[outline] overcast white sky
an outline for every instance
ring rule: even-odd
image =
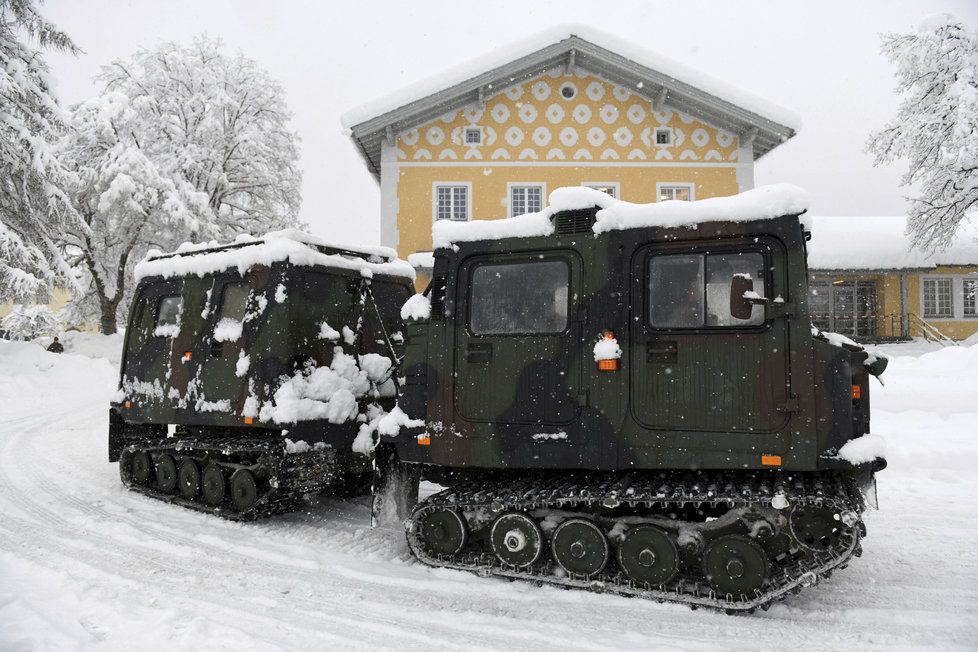
[[[86,51],[77,57],[48,54],[63,101],[71,103],[95,94],[91,78],[104,63],[165,40],[187,41],[199,31],[222,37],[230,49],[240,49],[284,83],[296,130],[301,135],[304,177],[302,218],[312,231],[335,240],[367,244],[379,241],[379,189],[340,127],[339,116],[348,109],[497,47],[560,23],[586,23],[642,45],[790,109],[803,118],[800,134],[759,161],[755,183],[792,182],[807,188],[815,197],[814,213],[830,215],[903,214],[900,166],[876,170],[862,151],[868,132],[893,116],[897,104],[891,67],[879,54],[879,32],[911,30],[924,15],[945,11],[978,25],[978,2],[968,0],[808,2],[696,1],[607,2],[567,0],[548,2],[324,2],[201,0],[134,1],[118,0],[47,0],[42,11]]]

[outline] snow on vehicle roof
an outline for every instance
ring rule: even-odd
[[[169,255],[153,249],[135,268],[136,281],[153,276],[171,277],[195,275],[202,276],[235,268],[242,276],[253,266],[267,266],[277,262],[287,262],[299,266],[320,266],[357,271],[367,277],[377,274],[403,277],[414,281],[415,270],[405,261],[398,259],[395,250],[383,247],[348,246],[331,242],[293,228],[269,233],[259,238],[246,235],[238,236],[233,244],[205,243],[184,243]]]
[[[348,111],[341,116],[342,125],[348,129],[450,87],[464,82],[486,72],[538,51],[550,45],[575,36],[621,56],[647,68],[651,69],[796,131],[800,129],[801,121],[798,115],[777,105],[657,53],[589,26],[569,24],[547,29],[530,37],[493,50],[487,54],[405,87]]]
[[[906,218],[901,216],[810,216],[812,238],[808,245],[808,266],[814,270],[876,270],[899,269],[929,269],[939,265],[978,265],[978,224],[964,225],[948,249],[933,252],[914,246],[906,234]]]
[[[548,207],[539,212],[503,219],[465,222],[439,221],[433,225],[433,241],[436,248],[449,247],[458,242],[551,235],[554,231],[552,216],[559,211],[599,207],[593,229],[595,234],[616,230],[649,227],[692,227],[702,223],[722,221],[750,221],[804,213],[810,205],[810,197],[805,190],[790,184],[774,184],[756,188],[737,195],[693,201],[665,201],[647,204],[636,204],[615,199],[596,189],[584,187],[565,187],[556,189],[550,194]]]

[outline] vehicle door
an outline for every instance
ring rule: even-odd
[[[576,317],[576,306],[580,292],[582,262],[574,251],[548,251],[517,254],[474,257],[461,264],[454,324],[456,331],[454,401],[457,414],[468,421],[498,424],[521,424],[537,428],[570,423],[578,417],[581,374],[579,347],[582,324]]]
[[[754,238],[705,244],[660,244],[638,249],[632,263],[633,287],[630,349],[631,412],[644,428],[667,431],[773,433],[786,427],[789,411],[787,320],[776,313],[786,287],[784,249],[775,238]],[[747,320],[731,316],[731,284],[735,275],[750,276],[756,301]]]

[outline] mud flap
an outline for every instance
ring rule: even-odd
[[[870,508],[875,510],[879,509],[878,503],[876,479],[874,470],[867,469],[861,473],[856,479],[856,485],[862,495],[866,508]]]
[[[404,522],[410,515],[413,508],[417,503],[421,473],[420,465],[400,462],[393,447],[378,447],[374,461],[374,480],[372,490],[371,527],[396,526]]]
[[[119,460],[122,450],[125,446],[125,439],[124,434],[125,430],[125,426],[118,411],[112,407],[109,414],[108,453],[108,462],[115,462]]]

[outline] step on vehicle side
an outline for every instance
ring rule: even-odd
[[[154,253],[136,267],[137,285],[127,327],[118,392],[109,412],[109,461],[118,461],[121,478],[128,487],[150,496],[236,520],[248,520],[296,508],[305,494],[327,491],[342,493],[370,487],[372,439],[378,418],[392,408],[396,396],[397,364],[403,340],[399,307],[412,292],[414,271],[390,249],[360,249],[331,245],[298,231],[283,231],[226,245],[183,249],[168,255]]]
[[[793,187],[765,187],[730,198],[636,206],[584,189],[558,189],[545,212],[496,222],[436,225],[434,277],[424,297],[412,297],[409,314],[421,303],[430,307],[430,317],[409,324],[399,407],[415,425],[380,439],[377,514],[383,512],[385,497],[410,495],[419,474],[447,488],[415,505],[406,523],[413,555],[431,566],[735,611],[764,607],[828,576],[861,553],[864,509],[875,501],[875,472],[886,466],[869,438],[869,374],[879,375],[887,363],[854,344],[813,331],[808,315],[804,193]]]

